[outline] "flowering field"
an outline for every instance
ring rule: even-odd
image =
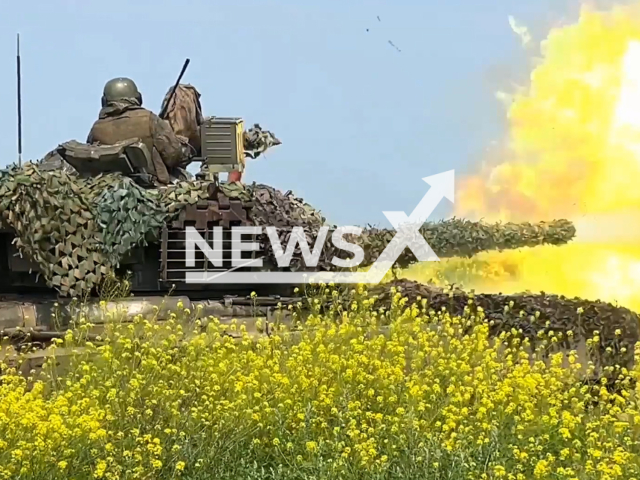
[[[616,385],[583,384],[580,360],[571,352],[541,360],[543,347],[533,353],[515,330],[497,340],[489,337],[487,323],[470,315],[452,318],[445,312],[431,312],[423,301],[409,307],[398,295],[388,311],[374,311],[365,291],[354,292],[350,311],[334,310],[321,316],[313,315],[300,331],[280,326],[274,335],[235,340],[224,334],[223,329],[243,330],[242,325],[190,322],[190,311],[181,308],[165,323],[139,318],[132,324],[122,324],[115,316],[100,342],[77,351],[67,376],[48,368],[40,380],[7,375],[0,387],[0,474],[1,478],[48,479],[86,478],[123,479],[380,478],[419,479],[640,478],[640,416],[635,381],[638,372],[618,369]],[[90,325],[81,318],[75,331],[69,331],[62,347],[77,348]],[[547,332],[548,342],[554,342],[553,332]]]

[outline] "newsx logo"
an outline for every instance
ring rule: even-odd
[[[312,250],[307,241],[302,227],[294,227],[284,251],[275,226],[262,227],[256,226],[231,228],[232,259],[232,269],[214,273],[187,271],[185,281],[189,283],[295,283],[325,282],[348,283],[378,283],[390,269],[405,248],[409,248],[419,261],[440,261],[419,231],[443,197],[454,201],[454,169],[440,174],[423,178],[431,187],[409,216],[399,211],[383,212],[397,233],[367,272],[314,272],[310,274],[303,272],[246,272],[237,270],[244,267],[263,267],[263,258],[242,259],[242,252],[259,250],[259,243],[243,241],[243,235],[262,235],[265,229],[274,252],[279,269],[289,267],[295,250],[298,244],[307,267],[317,267],[330,227],[326,226],[321,227]],[[185,232],[186,248],[186,266],[191,268],[196,266],[196,247],[202,252],[208,261],[216,267],[223,267],[223,227],[213,227],[213,246],[209,245],[195,228],[187,227]],[[347,241],[344,236],[348,234],[361,235],[363,228],[355,226],[344,226],[335,228],[330,238],[336,248],[353,254],[353,258],[345,259],[334,256],[331,261],[334,266],[342,268],[358,267],[364,259],[364,250],[358,245]]]

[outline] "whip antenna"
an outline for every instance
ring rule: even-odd
[[[22,161],[22,125],[21,90],[21,68],[20,45],[20,36],[21,35],[17,34],[17,55],[16,59],[17,63],[17,96],[18,132],[18,165],[20,168]]]
[[[164,106],[158,116],[162,119],[165,119],[171,102],[174,96],[182,78],[190,62],[190,58],[187,58],[184,64],[177,80],[170,93]]]

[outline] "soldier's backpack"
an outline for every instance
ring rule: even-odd
[[[174,96],[166,109],[166,115],[165,119],[170,125],[175,134],[191,146],[196,157],[201,154],[200,127],[204,120],[200,99],[201,95],[196,88],[188,84],[179,84],[177,88]],[[169,89],[162,103],[160,112],[164,112],[172,89]]]

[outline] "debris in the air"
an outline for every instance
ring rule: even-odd
[[[395,49],[399,52],[401,52],[401,50],[390,40],[388,40],[388,43]],[[378,16],[376,17],[379,22],[381,22],[380,16]],[[370,28],[366,28],[366,32],[369,32],[370,30]]]
[[[390,40],[389,39],[388,43],[399,52],[401,52],[401,50]]]

